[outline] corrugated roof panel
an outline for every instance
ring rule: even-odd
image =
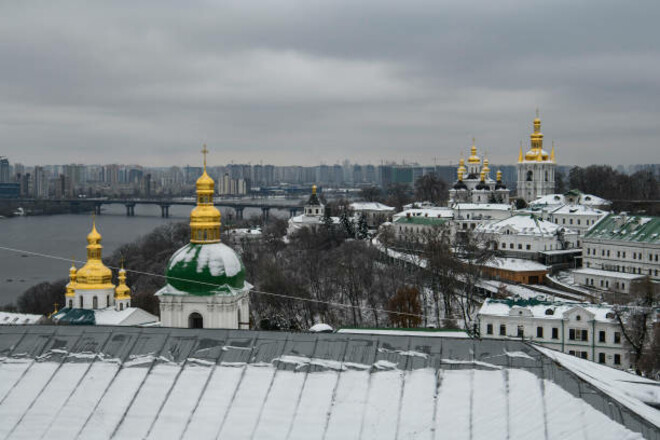
[[[378,439],[387,438],[583,438],[594,435],[600,440],[626,438],[658,438],[658,412],[635,398],[644,390],[611,389],[613,381],[624,384],[635,378],[619,371],[597,370],[594,364],[533,347],[520,341],[476,340],[414,336],[354,334],[303,334],[217,330],[155,329],[96,327],[50,327],[0,328],[0,340],[9,356],[0,362],[0,437],[19,438],[230,438]],[[586,379],[592,372],[603,377],[601,384]],[[636,380],[635,388],[653,384]]]

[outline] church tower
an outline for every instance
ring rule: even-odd
[[[196,181],[197,205],[192,211],[190,217],[190,243],[175,252],[169,260],[166,271],[167,285],[156,293],[160,301],[160,314],[162,327],[212,328],[249,329],[249,291],[252,286],[245,281],[245,269],[237,253],[220,240],[221,214],[213,204],[214,180],[206,173],[206,155],[208,151],[204,145],[204,170],[202,176]]]
[[[533,122],[533,132],[530,136],[530,149],[523,156],[523,150],[521,145],[517,167],[517,191],[518,197],[523,199],[528,203],[542,196],[554,193],[555,185],[555,172],[556,164],[554,154],[554,147],[549,155],[543,148],[543,135],[541,132],[541,121],[537,114]]]
[[[87,261],[84,266],[77,270],[73,264],[70,270],[70,281],[67,285],[67,290],[65,296],[66,302],[66,306],[71,309],[101,309],[113,306],[114,302],[115,285],[112,282],[112,271],[102,263],[102,236],[97,230],[94,220],[91,232],[87,235]]]

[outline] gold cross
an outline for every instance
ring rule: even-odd
[[[204,157],[204,170],[206,170],[206,157],[208,152],[209,152],[206,145],[207,144],[203,144],[203,150],[201,152],[203,153]]]

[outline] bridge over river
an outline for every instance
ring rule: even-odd
[[[88,205],[97,215],[101,215],[103,205],[124,205],[126,209],[126,216],[135,216],[135,206],[140,205],[155,205],[161,207],[161,217],[169,219],[169,208],[174,205],[193,206],[197,204],[195,199],[191,197],[185,198],[83,198],[48,200],[49,203],[61,204],[68,204],[72,206]],[[243,219],[243,213],[246,208],[261,209],[263,219],[268,220],[271,210],[289,211],[291,217],[295,216],[298,212],[303,210],[304,201],[297,199],[267,198],[230,198],[224,199],[218,198],[213,201],[215,206],[233,209],[237,219]],[[39,202],[35,199],[19,199],[15,202],[27,204]]]

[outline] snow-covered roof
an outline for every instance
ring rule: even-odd
[[[350,209],[357,211],[375,211],[392,212],[396,209],[394,207],[388,206],[378,202],[355,202],[350,204]]]
[[[421,217],[444,218],[453,218],[454,213],[452,209],[447,207],[431,207],[429,208],[419,208],[407,209],[401,212],[394,215],[393,218],[394,221],[399,218],[406,217]]]
[[[573,271],[574,274],[588,275],[593,276],[606,277],[622,279],[627,280],[640,280],[646,277],[645,275],[620,272],[602,270],[590,268],[581,268]]]
[[[337,331],[339,333],[359,334],[382,335],[406,336],[425,337],[463,338],[469,338],[469,335],[465,331],[459,330],[429,329],[393,329],[381,328],[377,329],[357,328],[342,328]]]
[[[532,206],[562,205],[568,203],[568,197],[563,194],[549,194],[533,200],[528,204]],[[607,206],[611,204],[611,202],[600,197],[590,194],[574,194],[566,193],[578,198],[577,203],[582,205],[597,206]]]
[[[310,225],[317,224],[323,224],[323,217],[299,215],[289,219],[289,223],[292,224]],[[333,223],[338,224],[340,223],[340,217],[330,217]]]
[[[562,205],[550,211],[552,214],[559,215],[571,215],[578,216],[582,215],[587,216],[592,216],[596,215],[603,216],[608,214],[607,212],[593,207],[588,205],[569,205]]]
[[[483,210],[506,211],[511,211],[512,209],[511,205],[507,204],[493,203],[485,203],[481,204],[477,203],[457,203],[451,206],[456,210]]]
[[[113,306],[108,308],[100,309],[94,311],[95,315],[96,325],[137,325],[137,326],[154,324],[160,321],[158,317],[139,308],[133,307],[128,307],[120,311],[115,310]]]
[[[53,326],[28,326],[17,328],[0,327],[0,352],[6,355],[0,367],[0,437],[61,439],[68,438],[288,438],[292,439],[415,438],[451,437],[460,439],[503,438],[521,439],[538,438],[558,439],[573,438],[623,439],[658,438],[658,412],[638,401],[653,401],[651,384],[623,371],[606,376],[618,382],[609,386],[604,372],[591,370],[592,362],[561,357],[525,342],[421,337],[399,335],[299,333],[190,329]],[[601,381],[591,376],[603,374]]]
[[[547,271],[548,267],[535,261],[525,259],[507,258],[495,258],[482,265],[489,267],[516,272],[535,271]]]
[[[6,312],[0,312],[0,325],[24,325],[37,324],[43,317],[43,315],[31,314],[16,313]]]
[[[548,237],[556,234],[559,229],[563,229],[565,234],[576,234],[576,232],[551,222],[540,219],[532,215],[517,215],[497,221],[481,224],[476,227],[477,232],[504,234],[508,231],[511,234],[544,236]]]
[[[528,315],[535,318],[540,318],[552,320],[559,320],[563,319],[566,313],[579,309],[583,310],[594,316],[593,319],[599,322],[612,323],[616,323],[611,306],[603,304],[593,304],[577,302],[554,301],[542,301],[534,299],[527,299],[513,298],[503,300],[491,299],[487,299],[483,304],[478,313],[481,316],[515,316],[519,315],[524,316]]]

